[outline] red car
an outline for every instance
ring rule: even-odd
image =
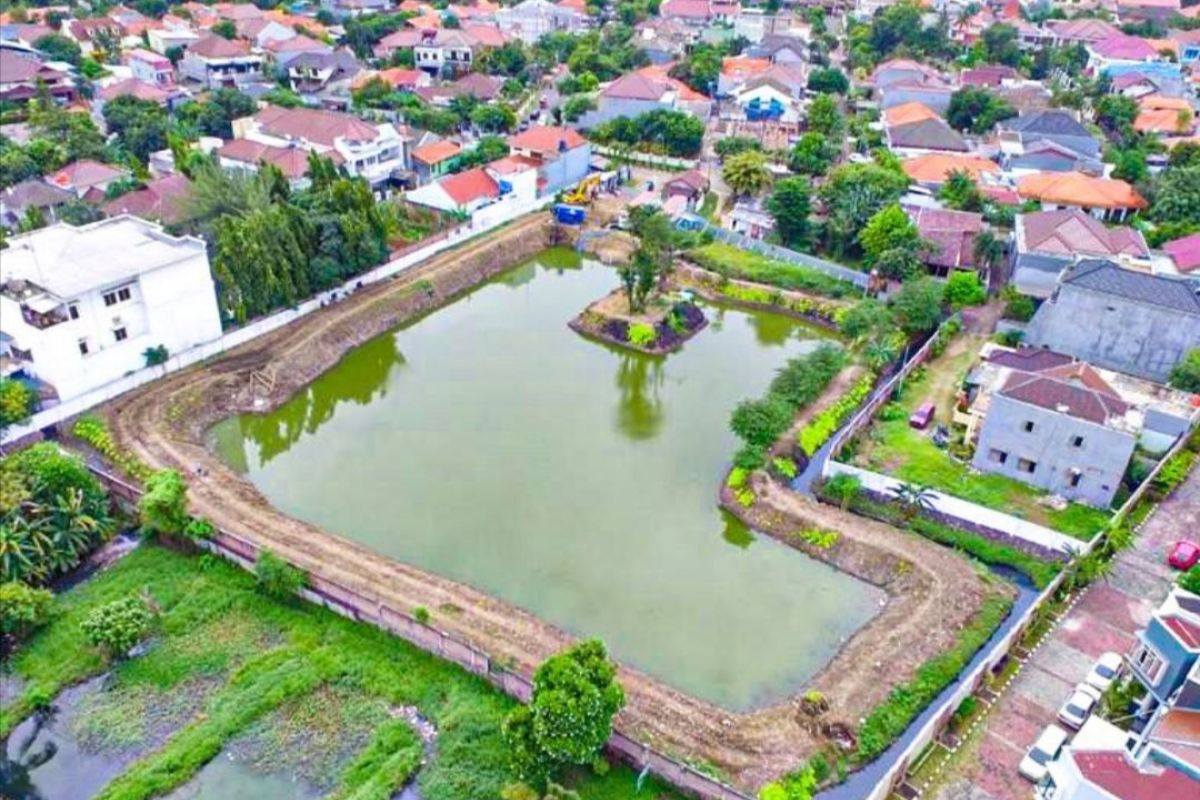
[[[922,430],[928,427],[933,419],[935,411],[935,403],[928,401],[918,407],[909,417],[909,425],[913,428]]]
[[[1169,565],[1177,570],[1188,571],[1200,561],[1200,545],[1188,540],[1179,540],[1173,547],[1168,558]]]

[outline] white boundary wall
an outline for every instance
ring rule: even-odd
[[[555,202],[552,195],[528,203],[499,202],[479,209],[470,221],[425,245],[404,253],[399,257],[351,279],[337,289],[324,292],[292,308],[279,311],[227,332],[216,339],[170,356],[163,365],[143,368],[77,397],[34,414],[26,425],[9,427],[0,444],[15,441],[84,412],[113,398],[167,375],[224,352],[284,326],[320,308],[322,301],[332,292],[351,293],[358,284],[369,285],[391,277],[445,250],[532,212],[542,210]]]

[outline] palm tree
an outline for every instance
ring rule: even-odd
[[[863,488],[859,478],[848,473],[839,473],[830,479],[825,485],[825,493],[839,500],[841,508],[844,512]]]
[[[891,488],[890,493],[894,501],[901,506],[902,514],[909,521],[923,511],[932,510],[935,493],[926,486],[904,482]]]
[[[768,169],[765,154],[751,150],[729,157],[723,166],[722,177],[736,195],[752,195],[760,193],[768,187],[771,181],[771,175]]]
[[[990,230],[983,230],[976,237],[974,248],[974,256],[978,266],[990,273],[991,268],[1002,259],[1005,251],[1005,243]]]

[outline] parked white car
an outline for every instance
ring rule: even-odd
[[[1071,729],[1077,730],[1083,725],[1094,709],[1101,695],[1099,691],[1085,683],[1081,683],[1075,687],[1072,694],[1058,711],[1058,720]]]
[[[1121,655],[1114,652],[1106,652],[1098,659],[1085,679],[1085,683],[1103,693],[1120,677],[1124,663]]]
[[[1019,773],[1027,779],[1035,783],[1040,783],[1047,773],[1049,763],[1056,759],[1068,738],[1069,734],[1058,726],[1051,724],[1044,730],[1019,764]]]

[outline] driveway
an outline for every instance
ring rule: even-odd
[[[1184,531],[1200,530],[1200,470],[1193,470],[1187,480],[1162,504],[1143,527],[1133,547],[1117,556],[1111,576],[1089,587],[1035,651],[985,721],[985,729],[975,757],[958,758],[954,775],[938,794],[939,800],[1028,800],[1032,795],[1032,785],[1020,778],[1016,769],[1026,750],[1045,726],[1055,721],[1057,708],[1099,655],[1106,651],[1127,652],[1134,642],[1136,632],[1144,626],[1170,590],[1175,576],[1164,561],[1168,548]]]

